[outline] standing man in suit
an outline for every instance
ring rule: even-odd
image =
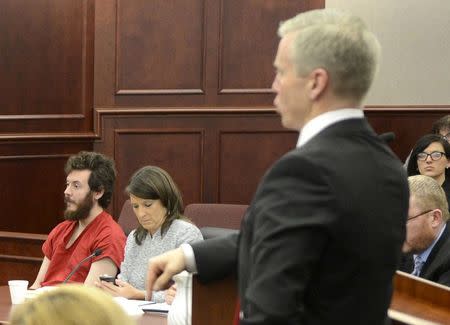
[[[431,177],[420,175],[408,177],[410,192],[410,200],[408,217],[407,222],[407,235],[403,247],[404,256],[402,261],[401,270],[426,279],[445,285],[450,286],[450,236],[447,223],[449,218],[448,204],[445,193],[440,185]]]
[[[167,288],[173,275],[184,269],[196,272],[201,281],[214,280],[237,271],[240,303],[240,324],[381,324],[385,319],[392,292],[391,280],[398,264],[404,239],[409,194],[406,176],[401,164],[368,124],[361,109],[362,101],[370,87],[377,67],[379,48],[378,40],[366,27],[362,20],[348,13],[330,9],[304,12],[281,24],[278,31],[281,38],[274,64],[277,73],[272,87],[277,94],[274,102],[284,127],[300,131],[297,148],[286,154],[269,169],[260,183],[242,224],[240,234],[183,247],[150,260],[148,271],[148,290]]]

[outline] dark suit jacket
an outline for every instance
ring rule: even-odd
[[[426,263],[423,266],[419,277],[435,282],[448,286],[450,286],[450,221],[449,221],[446,228],[439,239],[436,243],[427,259]],[[402,264],[400,268],[403,272],[411,273],[414,267],[413,256],[412,254],[405,254],[403,258]]]
[[[240,234],[220,239],[214,239],[193,245],[200,280],[206,281],[220,278],[237,268],[241,306],[244,316],[240,324],[383,324],[390,301],[392,288],[391,280],[399,262],[401,247],[405,237],[405,222],[407,214],[409,193],[406,175],[401,163],[371,129],[365,119],[349,119],[329,126],[301,147],[286,154],[269,169],[259,185],[253,200],[242,223]]]

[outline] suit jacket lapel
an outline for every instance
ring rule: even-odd
[[[429,255],[425,264],[424,264],[420,275],[424,277],[425,278],[426,277],[428,273],[432,273],[435,269],[434,265],[439,266],[439,259],[436,258],[443,245],[446,241],[449,235],[449,227],[448,223],[446,228],[439,239],[436,243]]]

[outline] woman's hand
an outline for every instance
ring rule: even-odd
[[[128,283],[119,279],[115,280],[116,285],[105,281],[101,281],[95,282],[95,286],[107,292],[113,296],[118,296],[123,297],[129,299],[145,299],[145,291],[139,290],[134,287]]]

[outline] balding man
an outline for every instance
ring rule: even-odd
[[[450,286],[450,239],[448,223],[449,215],[447,199],[442,187],[432,178],[424,175],[416,175],[408,178],[410,190],[410,202],[407,223],[407,237],[404,243],[403,248],[404,255],[401,270],[426,279],[445,285]]]

